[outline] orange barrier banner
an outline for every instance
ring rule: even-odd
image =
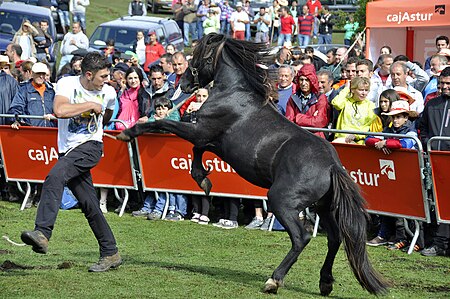
[[[143,185],[145,190],[178,191],[184,193],[191,193],[204,194],[190,175],[191,162],[193,158],[192,153],[192,144],[174,135],[146,134],[138,137],[137,143],[140,156],[140,161]],[[212,183],[211,195],[220,195],[241,197],[262,198],[266,198],[267,194],[267,190],[256,186],[246,181],[237,174],[230,166],[215,155],[209,152],[205,152],[203,156],[203,163],[205,167],[209,166],[212,170],[208,177]]]
[[[7,179],[14,181],[43,182],[50,170],[56,162],[58,158],[57,143],[57,128],[22,127],[18,130],[14,130],[7,126],[0,126],[0,138],[2,159]],[[128,144],[104,137],[104,155],[97,166],[91,170],[95,186],[112,186],[120,188],[128,188],[137,189],[131,164],[128,151]],[[114,131],[109,133],[114,135]]]
[[[418,162],[418,152],[415,150],[399,150],[393,151],[389,156],[376,149],[358,145],[338,144],[333,144],[338,153],[342,163],[353,180],[360,185],[364,196],[368,204],[368,210],[375,213],[402,215],[412,219],[425,220],[427,213],[425,210],[420,166]]]
[[[432,174],[434,187],[434,191],[436,204],[437,215],[439,222],[448,223],[450,224],[450,190],[449,177],[448,172],[450,168],[450,152],[438,151],[429,151],[429,155],[432,169]]]

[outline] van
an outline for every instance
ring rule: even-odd
[[[104,48],[106,41],[111,39],[115,41],[115,49],[123,53],[128,50],[133,50],[133,46],[136,40],[137,31],[143,31],[146,38],[150,32],[155,32],[158,40],[164,47],[169,44],[173,44],[177,51],[183,51],[184,47],[182,34],[180,29],[175,21],[158,17],[138,16],[125,16],[99,25],[92,34],[89,40],[90,42],[90,47],[99,50]]]

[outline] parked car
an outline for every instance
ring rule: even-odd
[[[63,34],[68,33],[64,30],[66,29],[61,25],[60,19],[60,15],[59,15],[57,10],[51,10],[51,12],[55,25],[58,34],[59,33]],[[38,5],[38,0],[14,0],[14,1],[36,6]],[[51,4],[54,8],[58,8],[58,4],[56,0],[50,0]]]
[[[155,14],[160,12],[161,11],[171,12],[172,0],[148,0],[147,3],[147,10],[150,11]]]
[[[43,20],[47,20],[49,25],[48,31],[54,42],[48,50],[52,57],[52,62],[50,62],[52,69],[52,74],[55,75],[56,71],[54,63],[58,54],[59,46],[57,42],[62,40],[63,34],[56,33],[57,31],[52,13],[50,9],[26,4],[19,2],[0,2],[0,52],[5,52],[7,45],[11,43],[16,32],[20,29],[22,22],[26,19],[30,21],[31,23]]]
[[[182,33],[175,21],[158,17],[138,16],[126,16],[99,25],[92,34],[90,38],[90,47],[99,50],[105,47],[105,42],[110,39],[115,40],[115,48],[122,53],[128,50],[132,50],[136,39],[137,31],[143,31],[146,37],[150,32],[156,32],[157,37],[159,42],[164,46],[168,44],[173,44],[178,51],[182,51],[184,47]]]

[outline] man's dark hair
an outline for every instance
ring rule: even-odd
[[[164,74],[164,71],[162,67],[159,64],[155,64],[151,66],[149,71],[150,75],[154,73],[159,72],[162,74]]]
[[[48,20],[44,19],[42,19],[41,18],[40,23],[44,23],[49,24]]]
[[[81,63],[81,69],[82,75],[84,75],[89,71],[93,73],[95,75],[99,70],[108,69],[111,67],[111,64],[105,56],[100,53],[96,52],[89,52],[83,59]]]
[[[439,40],[444,40],[448,46],[449,44],[449,38],[446,36],[438,36],[436,39],[436,45]]]
[[[264,9],[265,11],[266,7],[264,6],[262,6],[258,9],[262,10],[260,9]]]
[[[336,57],[336,54],[337,48],[331,48],[333,49],[329,49],[326,53],[327,54],[332,53],[334,57],[335,55]]]
[[[395,62],[400,61],[406,62],[410,61],[408,57],[405,55],[397,55],[394,59],[393,61]]]
[[[369,71],[373,71],[373,62],[371,60],[367,59],[360,59],[356,64],[357,68],[360,65],[365,65],[367,66]]]
[[[313,61],[312,57],[306,54],[302,54],[299,58],[299,60],[303,61],[305,60],[309,60],[311,64]]]
[[[13,43],[9,44],[11,45],[11,50],[15,52],[18,56],[21,56],[23,52],[23,51],[20,45],[18,44]]]
[[[314,53],[314,48],[310,47],[312,46],[307,46],[305,49],[305,53],[312,52],[310,53]]]
[[[166,108],[171,109],[173,108],[173,104],[171,100],[166,97],[162,96],[164,97],[160,97],[155,100],[155,110],[158,107],[168,107]]]
[[[346,65],[353,64],[357,65],[356,64],[358,63],[359,59],[360,58],[355,57],[352,57],[348,58]]]
[[[450,75],[450,67],[445,67],[447,68],[443,69],[440,75],[440,77],[449,77]]]

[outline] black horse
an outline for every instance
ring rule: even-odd
[[[328,252],[320,274],[320,291],[322,295],[329,295],[333,287],[332,267],[342,239],[352,269],[361,286],[371,293],[377,294],[386,292],[388,285],[370,264],[365,247],[367,214],[364,207],[365,201],[360,194],[359,189],[343,168],[335,150],[328,142],[297,126],[280,115],[270,100],[271,86],[265,70],[258,65],[267,63],[268,53],[264,45],[231,39],[223,35],[211,34],[201,39],[195,49],[189,68],[181,78],[180,85],[185,92],[191,92],[198,87],[203,87],[214,81],[209,98],[197,113],[197,123],[188,123],[165,120],[137,125],[124,131],[117,137],[125,142],[143,133],[161,130],[169,131],[192,143],[194,156],[191,175],[207,195],[212,186],[207,176],[209,172],[202,166],[202,156],[205,151],[211,151],[231,165],[239,175],[255,185],[269,189],[268,198],[271,209],[290,236],[292,248],[264,285],[264,292],[276,293],[285,276],[311,238],[299,218],[299,212],[314,204],[328,239]]]

